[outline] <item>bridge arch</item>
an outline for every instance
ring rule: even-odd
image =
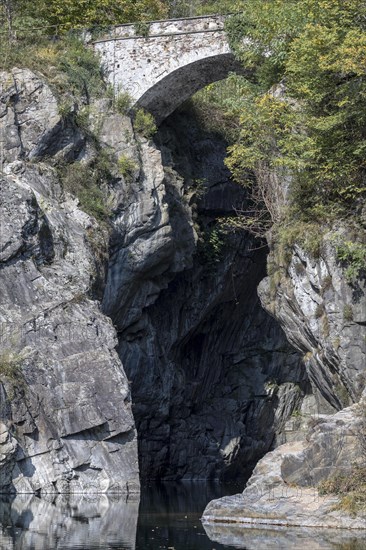
[[[153,22],[145,29],[147,36],[138,35],[135,25],[123,25],[115,27],[109,37],[94,42],[94,48],[100,54],[110,82],[116,91],[127,91],[131,96],[134,104],[145,108],[153,114],[158,124],[168,116],[183,102],[199,90],[213,82],[226,78],[230,72],[241,70],[231,51],[224,30],[225,17],[221,16],[204,17]]]
[[[143,107],[153,114],[158,124],[173,112],[182,103],[190,97],[196,92],[215,81],[226,78],[230,72],[237,70],[237,64],[232,54],[228,53],[208,57],[184,66],[170,73],[160,80],[142,95],[137,101],[137,105]]]

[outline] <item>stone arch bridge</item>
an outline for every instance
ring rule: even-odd
[[[241,70],[230,49],[224,29],[225,16],[212,16],[152,22],[147,24],[142,34],[140,25],[122,25],[114,27],[108,36],[94,42],[94,48],[100,54],[109,79],[115,90],[127,91],[131,96],[134,103],[150,111],[159,123],[170,114],[184,101],[196,92],[212,82],[226,78],[229,73]]]

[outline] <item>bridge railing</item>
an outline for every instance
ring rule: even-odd
[[[118,39],[123,39],[152,38],[164,36],[171,36],[183,34],[190,34],[206,32],[215,32],[224,30],[226,16],[220,15],[213,15],[211,16],[185,18],[180,18],[165,20],[161,20],[128,24],[117,25],[101,32],[97,38],[90,35],[91,41],[96,42]]]

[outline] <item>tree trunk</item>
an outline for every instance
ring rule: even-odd
[[[8,41],[10,42],[14,40],[15,39],[15,35],[13,27],[13,4],[12,0],[1,0],[3,7],[6,19],[7,24],[8,36]]]

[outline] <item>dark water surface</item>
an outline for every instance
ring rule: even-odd
[[[155,550],[173,548],[177,550],[218,550],[234,547],[227,545],[215,544],[208,538],[200,520],[203,512],[208,502],[225,494],[234,494],[243,490],[243,486],[227,485],[212,485],[205,483],[174,483],[161,485],[157,487],[152,487],[141,495],[141,501],[136,540],[136,550]]]
[[[0,549],[13,550],[96,550],[109,549],[132,550],[217,550],[238,548],[250,550],[283,549],[320,550],[357,550],[366,549],[366,534],[354,531],[290,529],[251,529],[233,525],[221,526],[217,524],[204,527],[199,520],[207,503],[213,498],[240,491],[242,487],[225,486],[194,483],[176,484],[172,483],[148,488],[142,493],[141,501],[101,495],[78,495],[41,498],[30,495],[19,495],[11,502],[4,497],[0,502]]]

